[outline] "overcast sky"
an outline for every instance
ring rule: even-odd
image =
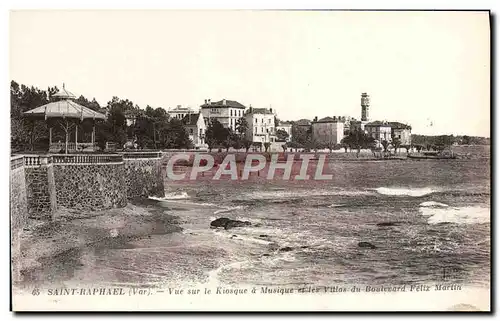
[[[209,98],[214,101],[226,98],[257,107],[271,107],[277,110],[279,118],[285,120],[342,115],[360,118],[360,94],[367,91],[371,97],[370,120],[405,121],[413,126],[413,133],[430,134],[461,134],[490,136],[490,40],[488,14],[475,12],[337,12],[315,11],[18,11],[10,15],[10,77],[17,82],[42,88],[66,83],[66,88],[76,94],[96,99],[103,106],[114,96],[130,99],[144,109],[146,105],[167,108],[182,105],[196,108]]]

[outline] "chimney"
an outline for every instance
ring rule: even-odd
[[[205,104],[207,104],[207,99],[205,99]]]
[[[333,120],[336,121],[337,119],[337,117],[335,116],[333,116]]]
[[[272,109],[271,107],[270,110],[271,114],[273,110]]]
[[[318,121],[318,116],[315,116],[313,121],[316,122]]]
[[[223,104],[225,107],[226,105],[226,99],[223,99],[222,105]]]
[[[208,99],[208,103],[210,106],[211,102],[211,99]]]

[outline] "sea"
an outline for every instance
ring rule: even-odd
[[[155,287],[215,284],[226,286],[296,286],[363,285],[380,286],[438,282],[449,284],[464,284],[483,287],[490,284],[491,182],[489,146],[476,146],[464,150],[474,156],[468,159],[438,160],[368,161],[337,160],[326,164],[333,178],[328,180],[271,180],[255,175],[248,180],[223,180],[215,182],[209,176],[195,181],[175,182],[165,179],[166,196],[161,198],[151,197],[144,206],[151,206],[173,217],[182,230],[171,233],[153,232],[146,236],[127,240],[126,244],[95,248],[90,247],[78,252],[72,260],[79,263],[58,262],[58,270],[46,270],[61,281],[116,286],[146,286]],[[252,222],[250,226],[226,230],[210,228],[210,222],[221,217]],[[374,246],[360,247],[359,242],[367,242]]]

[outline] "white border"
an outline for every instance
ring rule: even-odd
[[[1,109],[4,114],[0,118],[4,123],[0,128],[6,143],[1,151],[6,154],[1,158],[5,163],[2,168],[0,180],[4,183],[1,195],[4,206],[3,216],[5,229],[4,234],[4,242],[8,243],[8,235],[7,231],[9,215],[9,198],[8,173],[9,147],[8,137],[10,137],[9,130],[9,85],[10,81],[9,68],[9,10],[14,9],[128,9],[248,9],[444,9],[491,9],[494,14],[498,12],[498,1],[492,0],[484,1],[476,0],[472,1],[454,0],[413,0],[409,1],[397,0],[374,1],[370,0],[340,0],[336,1],[320,0],[291,0],[287,1],[269,0],[247,0],[243,1],[217,0],[208,1],[196,0],[171,1],[149,0],[132,1],[128,0],[116,1],[103,0],[75,1],[70,2],[63,0],[27,1],[16,1],[9,0],[2,1],[1,29],[2,45],[2,66],[5,77],[1,92],[3,104]],[[13,318],[12,314],[7,312],[9,299],[9,266],[10,262],[7,243],[1,247],[3,260],[2,269],[3,311],[7,318]],[[422,315],[426,318],[437,318],[437,316]],[[91,316],[96,319],[103,318],[103,316]],[[492,244],[492,249],[496,249],[496,244]],[[493,139],[496,143],[497,134]],[[495,43],[497,39],[498,31],[495,37]],[[265,316],[256,316],[260,319]],[[81,318],[76,315],[72,317]]]

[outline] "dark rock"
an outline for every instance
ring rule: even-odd
[[[251,224],[250,222],[246,221],[233,220],[228,218],[219,218],[209,223],[212,228],[224,227],[226,230],[231,228],[240,227],[250,226]]]
[[[383,223],[378,223],[375,225],[382,227],[384,227],[395,226],[399,224],[399,222],[381,222]]]
[[[299,248],[304,249],[309,248],[309,246],[302,246]]]
[[[367,248],[374,249],[377,247],[371,243],[367,242],[359,242],[358,245],[358,247]]]
[[[265,253],[267,254],[262,254],[263,257],[268,257],[271,255],[269,254]]]
[[[239,227],[243,227],[251,225],[251,223],[247,221],[231,220],[230,221],[226,223],[225,228],[226,230],[232,228]]]
[[[218,227],[225,227],[226,225],[230,220],[229,218],[218,218],[210,223],[211,227],[217,228]]]
[[[293,248],[291,247],[282,247],[284,248],[280,248],[279,251],[282,252],[288,252],[293,250]]]
[[[270,236],[263,234],[261,235],[259,235],[259,237],[266,238]]]

